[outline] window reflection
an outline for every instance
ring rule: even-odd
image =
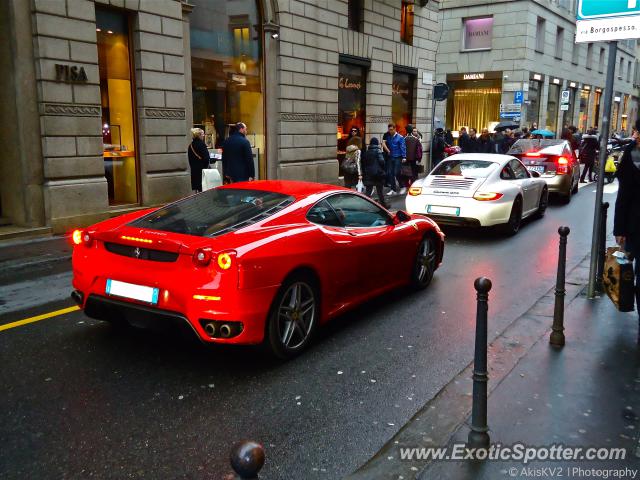
[[[213,154],[230,134],[234,123],[241,121],[248,125],[247,137],[254,149],[254,158],[256,163],[264,149],[263,99],[261,73],[261,61],[260,20],[256,0],[193,0],[194,8],[190,20],[191,62],[194,127],[202,128],[205,132],[205,141]]]

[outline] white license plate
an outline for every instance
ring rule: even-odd
[[[151,287],[143,286],[124,282],[108,279],[106,283],[106,294],[109,295],[132,299],[155,305],[158,301],[159,289]]]
[[[427,213],[439,214],[452,215],[459,216],[460,212],[460,207],[441,206],[433,205],[428,205]]]
[[[541,174],[545,172],[545,166],[529,166],[527,167],[529,171],[534,171]]]

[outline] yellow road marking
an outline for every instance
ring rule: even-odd
[[[6,330],[39,321],[58,316],[73,312],[79,310],[79,306],[75,306],[51,312],[28,318],[2,325],[0,325],[0,331]]]

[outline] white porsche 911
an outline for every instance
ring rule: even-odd
[[[537,172],[531,172],[516,158],[508,155],[488,154],[469,154],[452,155],[442,161],[425,177],[413,183],[406,198],[406,208],[408,212],[427,215],[441,225],[472,226],[492,226],[499,225],[505,233],[513,235],[517,233],[524,218],[531,216],[543,217],[548,204],[548,188],[545,182]]]

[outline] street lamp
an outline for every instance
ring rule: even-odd
[[[271,37],[276,40],[280,37],[279,36],[280,25],[276,24],[270,20],[263,24],[263,31],[266,33],[270,33]]]

